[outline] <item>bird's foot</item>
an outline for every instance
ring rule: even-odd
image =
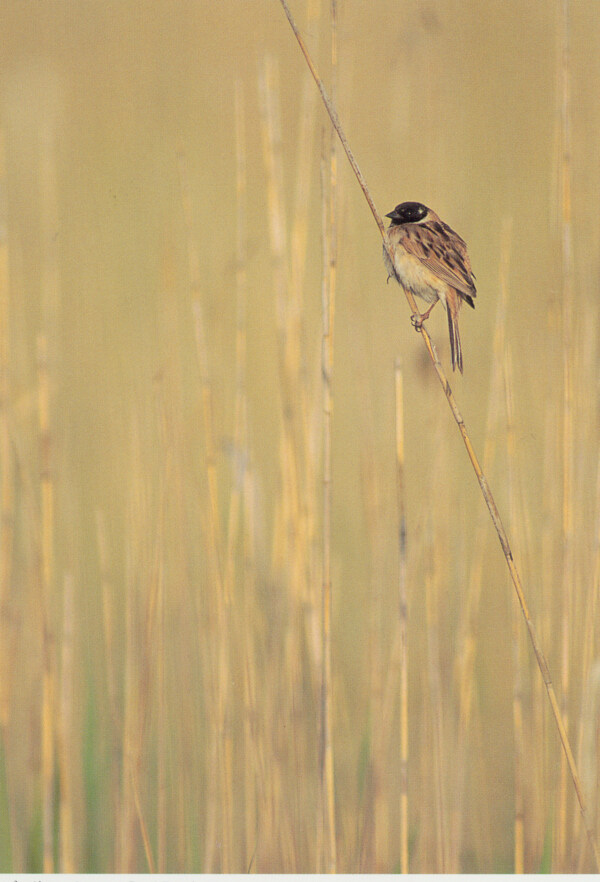
[[[437,301],[436,299],[431,305],[423,314],[416,313],[411,316],[411,322],[416,331],[420,331],[424,323],[429,317],[433,308],[436,305]]]

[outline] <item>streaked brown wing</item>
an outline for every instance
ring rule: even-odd
[[[445,282],[467,298],[476,297],[476,289],[465,242],[446,225],[440,222],[418,224],[407,224],[402,226],[403,233],[402,244],[407,251],[417,257],[441,280]]]

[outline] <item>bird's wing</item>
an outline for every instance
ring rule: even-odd
[[[403,234],[401,242],[406,251],[415,256],[439,278],[468,299],[476,296],[476,288],[465,241],[450,228],[440,221],[420,224],[406,224],[401,227]]]

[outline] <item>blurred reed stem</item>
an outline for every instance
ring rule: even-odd
[[[132,795],[132,784],[134,759],[133,752],[137,743],[134,725],[134,694],[135,685],[133,652],[136,642],[133,620],[134,569],[133,503],[133,493],[131,493],[129,520],[129,548],[127,549],[125,583],[125,637],[123,675],[123,718],[121,730],[121,764],[119,809],[116,818],[118,841],[116,871],[121,873],[130,872],[135,865],[133,856],[134,826],[134,813]],[[138,460],[135,451],[132,457],[134,469]]]
[[[252,536],[254,527],[252,519],[249,481],[250,471],[249,453],[247,383],[246,377],[247,327],[247,180],[245,102],[243,82],[236,79],[234,100],[235,120],[236,169],[236,377],[233,470],[228,530],[228,563],[234,559],[235,545],[241,518],[243,532],[241,616],[237,617],[244,660],[243,698],[244,780],[244,835],[240,869],[249,872],[255,855],[258,817],[259,765],[256,724],[255,649],[253,643],[253,630],[246,625],[253,620],[255,589],[254,554]],[[227,575],[227,583],[233,585],[232,566]]]
[[[4,136],[0,130],[0,672],[0,726],[3,742],[6,735],[10,712],[11,687],[13,680],[12,652],[14,624],[11,620],[11,603],[10,592],[13,568],[15,459],[10,434],[10,380],[9,375],[10,355],[10,282],[6,195],[6,180]]]
[[[244,473],[247,455],[247,423],[246,412],[247,404],[246,381],[247,313],[246,195],[247,187],[246,156],[246,139],[244,113],[244,93],[242,80],[235,82],[234,109],[236,173],[236,275],[235,374],[235,394],[232,463],[232,472],[227,531],[225,581],[228,588],[228,595],[232,594],[235,581],[236,548],[239,537]]]
[[[591,732],[595,731],[600,703],[597,698],[600,693],[600,670],[598,659],[594,656],[595,640],[598,627],[598,611],[600,588],[600,457],[597,468],[596,493],[596,513],[593,574],[590,589],[586,591],[586,607],[583,613],[584,627],[582,669],[583,686],[581,700],[578,754],[582,768],[583,783],[592,808],[592,816],[597,829],[598,823],[598,795],[596,786],[598,771],[598,755]],[[582,872],[584,854],[583,841],[581,845],[578,861],[578,872]],[[578,836],[579,818],[576,814],[574,818],[573,835],[575,840]],[[595,370],[595,365],[590,365],[591,370]]]
[[[219,494],[212,397],[206,331],[202,299],[201,268],[196,240],[193,233],[192,202],[185,158],[181,152],[179,159],[181,194],[187,237],[189,273],[202,397],[206,479],[208,491],[207,547],[211,564],[211,577],[214,586],[205,593],[207,619],[209,623],[209,639],[203,644],[205,667],[210,684],[207,692],[210,732],[206,771],[211,787],[215,788],[207,804],[207,821],[205,831],[204,872],[232,872],[233,829],[232,782],[232,719],[230,677],[231,660],[230,655],[234,644],[232,630],[232,587],[225,575],[225,549],[219,512]]]
[[[514,873],[519,874],[524,873],[524,757],[525,753],[523,723],[523,702],[522,698],[523,688],[523,663],[521,654],[519,620],[516,605],[512,602],[511,607],[512,629],[513,695],[514,771]],[[518,526],[521,522],[519,518],[515,481],[516,453],[512,391],[512,366],[510,349],[507,344],[502,361],[504,368],[506,419],[507,457],[507,468],[506,472],[509,514],[510,522],[514,533],[518,536]]]
[[[561,707],[565,730],[569,732],[569,710],[570,666],[571,662],[570,637],[574,598],[573,469],[573,280],[571,206],[571,125],[569,22],[568,0],[559,0],[561,59],[559,67],[560,81],[559,99],[560,103],[561,185],[560,199],[561,211],[561,255],[562,259],[561,290],[563,346],[563,417],[562,450],[563,487],[562,510],[562,546],[563,552],[562,575],[562,647],[561,670],[562,699]],[[567,768],[565,757],[561,755],[560,782],[555,830],[555,861],[553,867],[558,873],[566,869],[568,811]]]
[[[407,874],[409,870],[408,827],[408,766],[409,752],[408,729],[408,609],[407,586],[407,537],[405,500],[404,447],[404,413],[403,372],[398,359],[395,364],[396,472],[398,521],[398,613],[397,626],[400,679],[400,730],[399,734],[400,754],[400,868],[401,874]]]
[[[328,176],[326,172],[327,156],[324,138],[321,166],[323,264],[322,269],[322,350],[323,462],[322,587],[321,610],[322,647],[320,747],[320,799],[319,838],[322,842],[322,852],[317,853],[317,873],[324,867],[328,873],[335,873],[337,868],[336,842],[334,763],[332,732],[332,707],[333,703],[331,615],[332,605],[331,554],[331,501],[332,497],[331,440],[333,409],[332,382],[334,358],[334,328],[337,264],[337,161],[336,142],[332,131],[329,138]],[[334,90],[337,79],[337,25],[336,2],[331,0],[331,59]]]
[[[424,590],[425,594],[427,641],[427,662],[430,727],[431,738],[430,747],[430,754],[433,758],[433,767],[430,771],[432,780],[435,839],[435,873],[448,873],[447,858],[446,813],[446,804],[443,781],[444,759],[442,753],[444,747],[442,701],[439,666],[439,640],[437,616],[437,592],[435,565],[425,576]]]
[[[74,850],[73,770],[76,754],[73,736],[74,718],[73,709],[74,645],[74,587],[72,574],[67,573],[64,580],[63,599],[63,617],[60,678],[60,692],[58,726],[58,756],[60,780],[60,802],[59,806],[60,830],[60,857],[59,864],[61,873],[75,873],[77,869]]]
[[[472,557],[458,646],[457,663],[458,695],[459,702],[456,767],[457,819],[458,828],[453,831],[453,839],[458,842],[462,841],[464,797],[468,770],[466,762],[470,737],[472,732],[472,706],[475,682],[474,671],[478,640],[481,588],[484,580],[483,576],[489,521],[482,510],[476,521]],[[507,285],[512,227],[512,219],[505,219],[502,230],[500,272],[500,289],[494,326],[492,368],[490,378],[484,440],[483,471],[488,475],[492,469],[496,458],[497,441],[500,422],[500,408],[502,381],[502,357],[505,347],[507,295]]]
[[[296,199],[289,238],[284,183],[278,69],[273,59],[266,57],[259,71],[259,100],[263,154],[267,180],[268,221],[276,321],[278,378],[281,398],[280,495],[276,503],[272,547],[273,578],[283,591],[281,600],[286,610],[282,665],[272,694],[281,693],[273,724],[283,739],[277,763],[268,778],[266,828],[274,830],[281,865],[292,871],[296,868],[300,849],[314,841],[314,815],[311,832],[296,822],[303,812],[305,786],[298,777],[286,783],[286,760],[300,769],[312,764],[318,731],[307,722],[314,719],[313,703],[320,700],[320,678],[322,647],[318,630],[317,549],[316,525],[318,521],[316,479],[319,456],[315,438],[316,412],[310,412],[302,314],[301,265],[305,260],[308,201],[305,195],[310,149],[299,150],[309,136],[314,104],[310,101],[303,102],[300,108],[299,130],[301,139],[296,164]],[[308,714],[305,728],[298,725],[299,714]],[[263,861],[268,853],[261,850],[260,857]],[[318,808],[318,792],[313,803]],[[286,787],[286,802],[281,802]]]
[[[209,549],[215,557],[213,563],[219,596],[227,589],[223,577],[223,562],[224,552],[220,517],[216,450],[214,436],[213,406],[209,367],[204,314],[202,303],[202,277],[200,259],[194,233],[192,203],[186,159],[182,151],[179,155],[180,192],[186,235],[190,291],[200,377],[205,453],[205,464],[209,505],[208,511]],[[228,604],[231,599],[227,594],[225,599]]]
[[[119,705],[117,689],[117,664],[115,649],[115,619],[113,607],[113,587],[111,575],[111,562],[104,513],[97,509],[96,516],[96,538],[98,553],[102,601],[102,612],[105,668],[106,674],[106,689],[109,707],[109,789],[112,814],[110,823],[105,813],[105,821],[110,832],[113,844],[112,853],[112,870],[116,872],[121,865],[120,852],[120,838],[116,833],[119,829],[119,821],[121,814],[121,805],[120,782],[123,766],[121,736],[123,720],[123,714]]]
[[[7,794],[6,805],[8,816],[5,826],[10,865],[14,867],[15,849],[15,821],[14,802],[10,797],[7,766],[8,748],[8,728],[11,715],[12,698],[16,667],[15,663],[18,629],[16,625],[16,610],[11,595],[14,565],[15,515],[15,471],[16,459],[11,436],[11,392],[10,373],[11,347],[10,270],[8,240],[7,184],[6,174],[4,132],[0,130],[0,745],[0,776],[6,783]]]
[[[140,773],[147,748],[147,732],[150,708],[150,685],[151,681],[154,633],[154,614],[156,598],[156,584],[153,578],[153,533],[150,517],[151,501],[140,438],[139,416],[134,412],[131,427],[129,507],[125,585],[125,648],[123,692],[124,700],[122,735],[122,768],[119,831],[120,844],[119,848],[120,872],[132,872],[137,865],[137,828],[141,838],[148,871],[156,871],[144,808],[139,790]]]
[[[289,315],[295,315],[288,302],[287,231],[283,178],[282,139],[277,66],[272,58],[265,57],[258,76],[258,84],[263,156],[267,179],[267,202],[273,293],[275,305],[278,375],[281,398],[281,432],[279,448],[281,477],[280,497],[276,505],[272,551],[272,561],[275,577],[281,588],[286,587],[288,592],[287,602],[295,607],[299,600],[298,566],[300,491],[300,469],[297,458],[298,451],[295,419],[299,410],[293,404],[293,370],[296,363],[297,348],[291,340],[288,346],[290,328]],[[295,792],[289,793],[289,804],[283,799],[285,768],[284,758],[291,746],[297,760],[299,741],[290,746],[286,738],[281,747],[281,753],[266,780],[265,814],[259,823],[269,837],[269,848],[259,856],[271,853],[287,869],[295,869],[294,840],[286,805],[294,805]],[[293,624],[284,629],[283,657],[276,675],[281,680],[275,685],[264,729],[278,731],[277,714],[286,719],[290,709],[286,692],[297,694],[298,659],[297,632]],[[282,704],[276,709],[273,702],[279,694]],[[292,327],[298,328],[292,317]]]
[[[51,598],[54,574],[54,485],[51,467],[50,396],[47,342],[46,337],[40,334],[37,340],[38,374],[38,404],[40,443],[41,537],[42,636],[43,656],[42,691],[42,742],[41,749],[43,860],[44,873],[54,872],[54,838],[55,728],[56,710],[55,706],[56,684]]]
[[[387,835],[389,824],[387,813],[388,803],[385,797],[386,784],[383,722],[382,715],[384,672],[387,658],[384,662],[387,637],[382,628],[381,611],[384,584],[382,508],[381,499],[381,488],[375,465],[374,439],[371,439],[361,459],[361,484],[364,501],[366,532],[370,553],[370,578],[368,614],[365,623],[367,634],[369,719],[364,737],[368,750],[368,760],[362,788],[362,809],[359,869],[371,868],[375,872],[381,872],[388,863]]]
[[[559,661],[560,646],[557,635],[560,630],[559,614],[556,609],[557,604],[562,608],[560,593],[562,576],[561,565],[562,551],[561,547],[562,485],[558,477],[561,467],[561,433],[556,429],[559,425],[562,394],[561,389],[558,395],[548,399],[545,409],[543,478],[541,549],[540,583],[538,603],[541,635],[547,645],[554,646],[555,658]],[[557,772],[560,767],[548,738],[551,723],[542,683],[534,679],[532,683],[532,703],[534,714],[534,728],[544,736],[538,744],[538,776],[541,792],[537,800],[540,822],[537,826],[538,852],[551,868],[552,856],[547,855],[548,850],[552,852],[554,845],[554,822],[556,815]]]
[[[308,200],[295,202],[291,238],[291,270],[286,262],[289,253],[283,167],[281,121],[280,117],[278,71],[272,58],[266,57],[259,75],[259,89],[263,151],[267,179],[268,213],[277,332],[277,352],[282,414],[281,463],[283,491],[281,501],[280,531],[275,546],[274,564],[281,572],[288,574],[293,603],[304,605],[308,611],[309,633],[313,631],[310,620],[316,617],[316,604],[314,560],[314,535],[316,518],[313,489],[315,474],[310,455],[310,426],[303,350],[301,273],[298,268],[305,258],[306,231]],[[303,179],[307,176],[306,166],[309,156],[298,154],[296,195],[304,193]],[[302,118],[312,112],[309,103],[301,108],[300,132],[307,138],[308,122]],[[309,644],[313,663],[316,659],[315,633]]]
[[[167,848],[167,775],[166,771],[167,755],[167,713],[165,670],[165,653],[166,649],[165,628],[165,557],[167,512],[169,496],[172,492],[173,446],[171,436],[173,420],[167,412],[163,383],[162,379],[158,386],[158,408],[161,431],[160,435],[162,454],[158,506],[158,522],[156,531],[153,567],[155,588],[155,612],[156,620],[153,651],[155,661],[156,673],[157,788],[156,803],[156,871],[161,874],[166,872]]]
[[[50,107],[44,106],[40,122],[39,175],[40,198],[42,334],[38,335],[39,411],[41,458],[41,538],[43,617],[44,625],[43,645],[44,665],[43,673],[42,724],[43,858],[44,872],[53,872],[55,864],[54,845],[55,805],[54,801],[56,734],[56,669],[54,624],[52,620],[54,581],[54,539],[55,476],[51,474],[51,442],[50,415],[52,406],[48,363],[50,359],[54,372],[56,366],[60,289],[58,251],[56,241],[59,226],[58,185],[56,167],[56,121]]]
[[[330,156],[329,201],[327,197],[325,140],[321,171],[322,187],[322,232],[323,254],[322,291],[322,385],[323,407],[323,519],[322,532],[323,554],[321,635],[322,647],[319,767],[319,811],[317,841],[320,845],[317,854],[316,872],[321,872],[324,866],[327,872],[335,872],[336,860],[332,726],[331,710],[332,698],[331,665],[331,602],[332,596],[331,573],[331,427],[333,403],[331,386],[333,365],[333,331],[332,322],[335,293],[335,187],[333,151]]]
[[[149,873],[154,874],[156,871],[149,834],[147,827],[144,813],[139,792],[138,777],[137,772],[131,776],[131,783],[133,799],[134,804],[139,823],[142,840]]]

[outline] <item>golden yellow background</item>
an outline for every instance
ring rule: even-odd
[[[320,866],[318,794],[322,519],[321,394],[322,144],[329,145],[329,122],[278,0],[11,2],[0,13],[1,256],[1,678],[0,871],[311,871]],[[489,448],[488,476],[508,531],[559,695],[564,695],[573,743],[595,822],[598,545],[598,364],[600,33],[594,0],[568,3],[569,57],[561,70],[562,3],[515,0],[338,0],[337,108],[347,136],[381,215],[405,199],[426,202],[467,241],[478,284],[476,308],[460,315],[465,372],[450,378],[477,451]],[[512,585],[464,449],[398,285],[385,283],[380,235],[341,150],[338,157],[338,243],[332,433],[333,722],[338,871],[397,871],[400,778],[398,688],[393,649],[399,627],[394,362],[403,367],[408,584],[409,746],[408,779],[410,870],[513,871],[515,794],[523,796],[526,871],[594,869],[522,621],[514,638]],[[295,436],[286,448],[283,380],[278,359],[276,265],[271,245],[261,76],[281,122],[281,186],[286,234],[284,302],[293,295],[291,245],[306,211],[299,325],[286,315],[289,348],[299,352],[290,395]],[[572,185],[572,330],[565,356],[573,388],[571,432],[565,435],[564,279],[561,175],[566,169]],[[294,0],[292,9],[328,89],[331,84],[329,4]],[[240,216],[246,273],[245,358],[236,355]],[[561,71],[569,76],[571,149],[567,162],[561,149]],[[450,367],[446,320],[439,306],[427,324],[447,371]],[[515,730],[512,695],[518,666],[525,724]],[[235,174],[237,150],[245,156],[247,188],[241,203]],[[507,440],[505,380],[513,396],[514,451]],[[471,697],[468,721],[461,717],[460,678],[466,669]],[[245,139],[236,139],[235,90],[242,99]],[[247,407],[247,436],[236,435],[236,402]],[[503,247],[506,315],[499,312]],[[296,195],[304,160],[308,194]],[[515,776],[515,737],[525,751]],[[564,461],[573,463],[565,490]]]

